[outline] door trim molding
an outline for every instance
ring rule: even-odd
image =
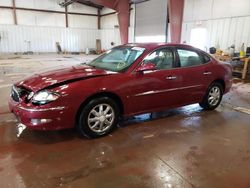
[[[153,90],[145,92],[139,93],[135,95],[134,96],[136,97],[149,95],[162,93],[167,92],[176,91],[185,89],[189,89],[199,87],[203,85],[191,85],[193,86],[189,86],[176,88],[161,90]]]

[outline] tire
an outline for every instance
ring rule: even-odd
[[[90,138],[95,138],[107,135],[108,134],[113,131],[113,130],[117,125],[119,117],[119,110],[118,106],[115,101],[108,97],[101,97],[92,100],[85,105],[82,109],[78,118],[77,127],[78,130],[81,135]]]
[[[216,109],[219,105],[222,99],[223,93],[223,87],[220,83],[216,82],[213,82],[209,87],[201,103],[198,104],[204,109],[207,110],[212,110]]]

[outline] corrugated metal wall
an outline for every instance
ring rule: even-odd
[[[0,53],[10,53],[31,51],[36,52],[56,52],[57,50],[55,42],[59,42],[63,50],[71,52],[75,51],[77,52],[86,50],[86,48],[96,48],[96,39],[101,39],[102,45],[102,49],[106,50],[112,48],[111,42],[114,42],[116,46],[121,44],[120,35],[119,29],[103,29],[101,30],[93,29],[71,28],[53,27],[30,26],[0,25],[0,34],[1,38],[0,43]],[[134,42],[134,30],[131,26],[129,29],[129,42]]]
[[[101,38],[100,36],[102,43],[102,48],[106,50],[112,48],[111,43],[112,42],[114,42],[116,46],[121,44],[120,33],[119,29],[118,28],[116,29],[104,29],[100,30],[100,34]],[[129,43],[133,43],[134,41],[134,28],[130,27],[129,30]]]
[[[0,52],[10,53],[17,52],[24,52],[28,51],[39,52],[55,52],[57,51],[55,43],[59,42],[63,50],[70,51],[85,51],[86,48],[95,48],[96,43],[96,39],[100,38],[100,32],[96,29],[81,29],[73,28],[51,27],[44,27],[38,26],[34,27],[30,26],[26,26],[4,25],[0,25],[0,33],[1,37],[0,46]]]
[[[185,42],[190,43],[191,31],[192,29],[201,27],[207,29],[207,41],[206,48],[219,45],[221,49],[225,50],[226,49],[233,44],[235,44],[237,52],[244,42],[246,46],[250,46],[250,0],[198,0],[185,0],[184,17],[182,32],[182,41],[187,41]]]
[[[203,27],[207,29],[208,36],[207,37],[207,42],[206,47],[208,48],[212,46],[216,46],[219,45],[221,49],[226,49],[233,44],[235,44],[237,52],[238,51],[239,51],[242,44],[243,43],[245,43],[245,46],[250,46],[250,16],[245,16],[247,17],[227,18],[212,20],[210,20],[198,22],[198,26],[197,27],[197,22],[193,22],[183,23],[182,40],[183,41],[187,41],[185,42],[190,43],[191,29],[199,27]]]
[[[65,27],[66,23],[65,18],[65,13],[56,13],[40,12],[20,10],[16,9],[17,17],[17,21],[18,25],[46,26],[59,27]],[[16,0],[16,7],[30,8],[48,10],[52,10],[64,12],[66,10],[58,4],[63,1],[59,0],[42,0],[44,1],[36,0]],[[70,14],[68,16],[69,27],[74,28],[80,28],[97,29],[97,16],[74,15]],[[93,14],[97,15],[97,9],[87,6],[76,3],[74,3],[68,6],[68,12]],[[13,15],[13,11],[9,9],[0,9],[0,24],[9,24],[14,25]],[[0,0],[0,5],[5,6],[12,6],[12,0]]]
[[[88,48],[95,48],[96,44],[96,39],[101,39],[102,43],[102,49],[106,50],[111,48],[111,42],[113,42],[117,45],[121,45],[119,29],[114,27],[118,24],[117,14],[102,17],[101,22],[101,30],[98,30],[97,25],[97,16],[69,15],[68,14],[69,28],[65,28],[65,15],[63,14],[27,11],[21,10],[17,10],[17,18],[18,26],[14,25],[13,14],[12,10],[6,9],[1,9],[0,14],[0,34],[1,38],[0,43],[0,53],[10,53],[31,51],[36,52],[56,52],[57,50],[55,43],[59,42],[63,50],[70,51],[84,51]],[[45,0],[41,1],[37,0],[16,0],[16,6],[20,7],[50,10],[64,11],[64,8],[60,7],[58,3],[62,0]],[[75,3],[68,6],[68,10],[69,12],[97,14],[97,9]],[[130,43],[134,41],[134,5],[132,5],[131,16],[130,20],[129,39]],[[5,6],[12,6],[12,0],[0,0],[0,5]],[[114,10],[104,8],[101,13],[104,14],[114,12]]]
[[[70,14],[68,16],[69,28],[66,28],[65,14],[61,13],[60,14],[56,13],[38,12],[31,11],[17,10],[17,21],[18,25],[14,25],[13,11],[9,9],[0,9],[0,34],[1,38],[0,43],[0,53],[27,52],[25,51],[42,52],[56,52],[57,50],[55,42],[59,42],[63,50],[70,51],[84,51],[88,48],[95,48],[96,44],[96,39],[100,39],[101,35],[99,30],[97,28],[97,16],[74,15]],[[39,9],[62,11],[62,12],[66,10],[62,7],[58,5],[62,0],[45,0],[41,1],[37,0],[16,0],[16,6],[19,7]],[[68,12],[82,13],[97,14],[97,9],[75,3],[68,6]],[[12,0],[0,0],[0,5],[5,6],[12,6]]]

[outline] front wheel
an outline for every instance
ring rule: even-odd
[[[82,110],[79,117],[77,127],[78,131],[83,135],[92,138],[94,138],[106,135],[110,133],[114,128],[117,125],[119,116],[119,109],[116,103],[111,99],[107,97],[99,97],[101,98],[94,99],[89,102]]]
[[[205,96],[204,96],[203,100],[200,104],[200,106],[206,110],[213,110],[218,107],[221,101],[223,94],[223,88],[221,84],[217,82],[213,82],[215,83],[211,84],[207,91]]]

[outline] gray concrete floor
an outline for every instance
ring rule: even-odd
[[[250,114],[250,84],[238,82],[233,85],[232,91],[225,96],[219,108],[214,111],[205,112],[197,104],[157,113],[145,114],[127,119],[120,123],[120,127],[110,135],[99,139],[91,140],[79,138],[74,130],[69,130],[49,132],[40,132],[25,130],[19,139],[15,134],[15,118],[8,112],[7,103],[11,84],[16,81],[33,73],[58,67],[76,65],[94,57],[92,56],[68,56],[50,55],[27,56],[15,57],[11,56],[0,57],[0,187],[80,187],[122,187],[165,187],[169,188],[180,187],[200,187],[204,188],[235,187],[250,188]]]

